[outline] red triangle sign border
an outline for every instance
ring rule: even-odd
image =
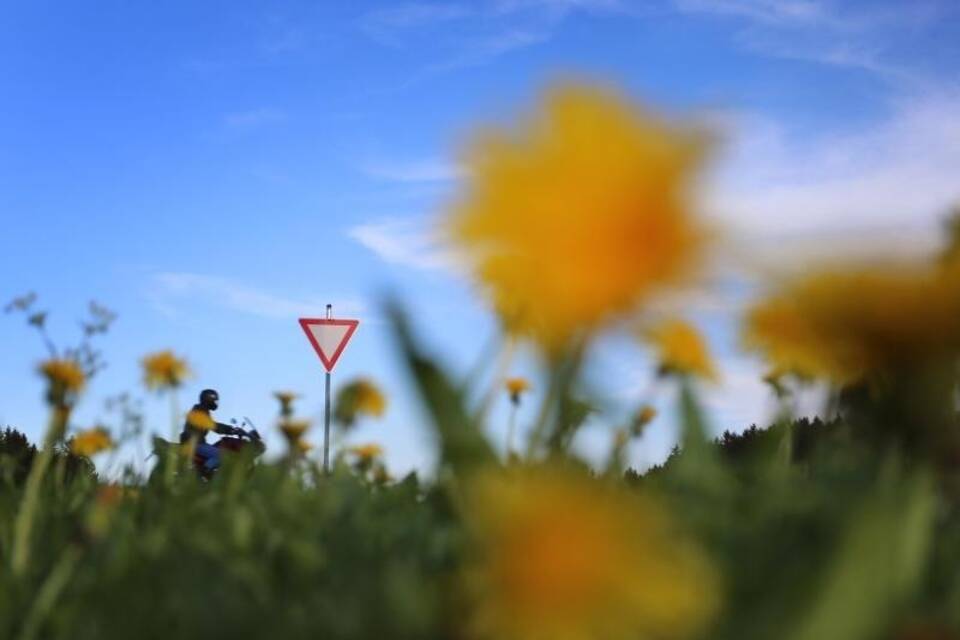
[[[359,320],[333,319],[307,318],[299,318],[298,320],[301,327],[308,339],[311,345],[319,357],[324,367],[328,372],[332,371],[335,365],[353,334],[356,330],[359,324]],[[310,329],[314,325],[322,325],[345,326],[348,328],[336,350],[328,358]]]

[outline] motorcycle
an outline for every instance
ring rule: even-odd
[[[230,420],[236,432],[223,435],[218,439],[212,446],[220,450],[222,462],[226,455],[247,454],[251,462],[257,458],[265,452],[266,446],[260,434],[249,418],[245,417],[240,426],[234,418]],[[157,455],[160,461],[154,470],[154,474],[160,469],[171,452],[175,454],[180,454],[185,450],[186,444],[177,442],[172,442],[154,435],[153,440],[153,455]],[[204,480],[210,480],[216,471],[205,468],[205,458],[194,452],[191,462],[193,468],[200,478]]]

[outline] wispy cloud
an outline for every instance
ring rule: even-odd
[[[434,73],[478,66],[496,58],[514,51],[546,42],[552,37],[552,29],[541,27],[539,28],[518,28],[481,36],[464,38],[460,44],[458,52],[446,59],[430,65],[423,71],[426,73]]]
[[[743,114],[719,117],[717,127],[728,130],[730,142],[716,162],[718,169],[710,178],[703,194],[704,207],[737,241],[721,259],[723,269],[731,269],[731,260],[741,266],[802,260],[816,255],[843,254],[848,256],[915,252],[930,249],[937,240],[943,215],[960,201],[960,187],[955,168],[960,165],[960,90],[956,92],[897,100],[889,115],[878,121],[825,132],[796,129],[769,116]],[[381,219],[351,229],[350,236],[388,261],[423,268],[449,264],[449,255],[437,260],[437,238],[429,233],[422,217]],[[405,183],[443,181],[458,178],[457,168],[435,160],[365,166],[366,172],[383,179]],[[713,293],[694,291],[664,304],[671,306],[696,302],[695,306],[728,306]]]
[[[575,12],[625,11],[625,4],[616,0],[496,0],[452,3],[426,2],[402,3],[366,13],[360,20],[361,29],[374,40],[382,44],[397,47],[420,45],[428,33],[435,60],[424,66],[417,78],[483,64],[509,53],[549,41],[564,20]]]
[[[756,238],[768,246],[774,238],[779,251],[785,249],[783,242],[791,236],[809,239],[808,244],[824,244],[824,240],[846,238],[847,244],[867,245],[870,239],[904,245],[906,240],[933,237],[946,210],[960,201],[960,187],[955,168],[960,165],[960,93],[901,99],[885,119],[849,130],[820,133],[791,130],[785,125],[762,118],[745,122],[726,158],[726,168],[715,176],[706,198],[716,215],[737,229],[739,235]]]
[[[438,159],[429,158],[404,161],[389,160],[371,161],[360,162],[360,169],[365,173],[376,178],[394,182],[407,183],[440,182],[450,181],[461,177],[462,170],[455,164]]]
[[[249,110],[230,113],[226,114],[223,118],[223,122],[228,128],[241,129],[252,128],[284,120],[286,116],[284,112],[274,108],[263,107]]]
[[[311,29],[304,22],[274,13],[270,13],[256,22],[262,31],[260,42],[260,50],[269,56],[275,56],[302,51],[310,44],[314,44],[324,37]]]
[[[775,25],[806,25],[822,23],[828,20],[828,13],[821,3],[814,0],[676,0],[676,5],[681,11],[707,13],[741,17],[760,22]]]
[[[361,17],[361,28],[370,36],[381,43],[395,45],[399,43],[399,39],[406,31],[426,26],[468,18],[476,15],[476,9],[466,4],[458,3],[436,3],[415,2],[411,3],[399,3],[392,6],[371,11]]]
[[[936,20],[943,10],[938,3],[923,1],[904,3],[855,5],[819,0],[672,0],[674,7],[680,12],[740,20],[741,26],[735,37],[743,48],[761,55],[855,69],[875,74],[895,84],[913,84],[925,81],[923,74],[903,63],[891,50],[919,25],[928,24]]]
[[[459,273],[462,269],[462,261],[450,247],[445,244],[434,226],[425,217],[395,217],[382,218],[350,228],[347,233],[349,237],[371,251],[379,258],[388,263],[423,270]]]
[[[366,306],[359,299],[334,295],[300,298],[284,296],[225,277],[185,272],[164,272],[153,275],[149,299],[166,315],[176,314],[181,305],[188,303],[193,307],[204,304],[246,314],[275,319],[288,319],[321,314],[327,303],[333,304],[338,314],[368,316]]]

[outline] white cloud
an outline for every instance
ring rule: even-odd
[[[451,57],[431,65],[425,69],[425,73],[432,73],[466,68],[481,65],[491,60],[516,50],[522,49],[548,41],[552,36],[551,29],[542,27],[530,29],[513,28],[487,35],[476,37],[464,38],[458,47],[459,51]]]
[[[408,161],[378,161],[361,163],[361,170],[370,175],[377,178],[395,182],[408,183],[431,182],[443,182],[453,180],[461,176],[462,170],[455,164],[437,159],[420,159]]]
[[[960,100],[960,93],[901,101],[887,118],[868,126],[816,134],[793,129],[768,117],[744,116],[721,119],[731,131],[729,147],[722,151],[703,195],[705,211],[724,229],[709,283],[659,301],[656,311],[722,315],[738,310],[757,286],[757,275],[771,268],[802,268],[818,259],[884,256],[906,257],[933,250],[939,241],[943,217],[952,205],[960,204]],[[426,216],[380,218],[351,228],[348,235],[389,263],[462,275],[462,263],[440,240]],[[382,167],[372,173],[398,181],[439,180],[456,175],[456,170],[438,162]]]
[[[466,18],[475,15],[475,10],[466,4],[456,3],[439,3],[414,2],[410,3],[398,3],[386,8],[370,11],[361,18],[361,27],[373,38],[384,43],[394,44],[400,32],[408,30]]]
[[[565,12],[579,9],[590,10],[619,10],[627,8],[625,3],[618,0],[494,0],[491,4],[495,13],[507,14],[530,9],[545,9]]]
[[[737,20],[742,26],[735,33],[736,40],[747,50],[766,56],[805,61],[860,70],[873,74],[895,85],[914,85],[930,82],[923,73],[903,63],[902,53],[893,49],[905,39],[914,36],[917,27],[935,22],[949,9],[939,3],[926,1],[879,3],[861,5],[823,0],[670,0],[675,8],[681,12]]]
[[[737,16],[765,23],[778,25],[789,24],[801,24],[806,25],[819,23],[826,20],[827,15],[822,4],[813,0],[676,0],[675,4],[682,11]]]
[[[960,200],[960,180],[956,171],[960,163],[960,93],[901,100],[886,119],[857,129],[820,134],[789,130],[786,126],[764,119],[743,122],[725,156],[718,159],[724,168],[714,176],[705,198],[717,216],[731,225],[736,235],[768,244],[777,239],[779,251],[790,249],[781,243],[792,238],[805,244],[829,242],[889,249],[910,240],[913,248],[930,244],[946,211]]]
[[[702,388],[702,400],[713,420],[712,428],[717,431],[730,430],[736,431],[754,424],[763,427],[770,423],[776,413],[776,405],[771,390],[762,380],[765,371],[762,365],[750,359],[738,355],[719,359],[717,365],[721,378],[717,384],[705,384]]]
[[[358,225],[348,230],[348,236],[361,244],[387,263],[416,269],[457,273],[461,270],[461,262],[451,248],[444,246],[438,232],[430,226],[426,219],[419,217],[389,217]]]
[[[413,79],[418,79],[435,74],[480,65],[511,52],[549,41],[561,23],[574,12],[626,11],[626,5],[618,0],[495,0],[485,2],[431,3],[417,2],[396,4],[388,8],[367,12],[360,20],[361,29],[374,40],[385,45],[401,47],[413,44],[422,47],[425,29],[433,29],[429,42],[436,61],[426,66]],[[435,31],[442,24],[443,30]]]
[[[326,303],[332,303],[338,315],[349,315],[361,317],[366,314],[366,307],[361,301],[351,298],[322,297],[296,298],[286,297],[227,278],[202,274],[179,272],[164,272],[153,275],[153,287],[148,297],[160,311],[167,315],[176,314],[179,307],[186,302],[193,306],[205,304],[266,318],[285,319],[317,315],[323,313]]]
[[[729,145],[722,148],[703,195],[704,209],[727,230],[719,258],[720,282],[741,277],[743,269],[771,264],[800,263],[817,257],[907,254],[930,250],[938,241],[943,216],[953,205],[960,204],[960,92],[900,101],[886,118],[868,125],[826,132],[801,131],[766,117],[744,115],[721,118],[717,127],[730,130]],[[447,268],[456,263],[427,228],[426,217],[380,219],[352,228],[349,235],[388,262],[420,268]],[[447,181],[460,175],[457,168],[436,160],[401,164],[367,165],[370,174],[401,182]],[[710,289],[699,289],[664,302],[664,307],[731,308],[728,292],[718,291],[714,280]],[[741,292],[744,287],[734,284],[726,288]]]

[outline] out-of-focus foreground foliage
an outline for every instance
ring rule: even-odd
[[[697,385],[723,375],[690,322],[652,313],[656,296],[694,278],[711,236],[692,208],[691,177],[707,153],[703,136],[635,110],[612,93],[579,86],[553,92],[526,131],[488,133],[469,150],[466,187],[445,228],[502,322],[506,354],[519,339],[532,346],[541,368],[538,378],[496,380],[512,403],[505,454],[492,444],[487,425],[491,392],[448,372],[423,344],[398,301],[384,303],[397,351],[435,439],[437,465],[425,478],[391,479],[376,444],[343,449],[328,476],[306,455],[308,422],[294,417],[295,392],[278,392],[280,429],[290,445],[284,458],[268,463],[231,455],[211,479],[201,479],[173,445],[148,479],[131,474],[108,481],[72,461],[115,445],[105,428],[76,432],[71,413],[102,362],[89,342],[113,320],[100,306],[79,350],[57,351],[28,297],[12,302],[43,335],[50,356],[39,366],[51,417],[36,451],[11,430],[0,441],[0,638],[445,638],[531,640],[671,639],[902,640],[960,638],[960,425],[956,404],[960,340],[960,270],[950,251],[909,264],[840,265],[778,282],[746,314],[744,343],[769,361],[771,390],[781,402],[775,424],[711,440]],[[606,463],[591,468],[570,446],[587,417],[603,412],[603,401],[586,392],[584,365],[596,336],[625,324],[655,353],[658,379],[675,392],[680,445],[666,462],[641,474],[625,466],[627,448],[658,414],[642,403],[625,426],[614,427]],[[170,396],[173,425],[183,424],[175,393],[190,368],[170,351],[143,358],[147,387]],[[335,416],[342,429],[385,410],[386,398],[366,379],[343,392]],[[815,380],[827,391],[822,420],[795,419],[792,401],[797,389]],[[518,448],[517,410],[533,389],[542,393]],[[139,434],[135,410],[120,418]]]
[[[239,636],[369,638],[548,637],[525,625],[503,622],[505,614],[549,629],[548,618],[559,616],[572,637],[849,638],[951,638],[960,632],[960,525],[954,472],[873,444],[843,420],[786,422],[725,436],[712,444],[688,441],[665,464],[646,473],[593,472],[563,453],[548,463],[496,463],[484,437],[472,428],[456,387],[411,341],[402,347],[433,417],[442,456],[438,479],[425,483],[412,476],[393,482],[372,479],[343,460],[330,476],[288,459],[250,469],[244,460],[232,460],[208,483],[182,467],[173,480],[105,482],[92,475],[48,476],[42,488],[29,565],[20,576],[10,571],[13,519],[24,499],[23,474],[6,474],[0,497],[0,546],[5,568],[0,579],[0,634],[4,637],[87,638]],[[563,616],[554,607],[588,604],[595,594],[576,586],[595,580],[604,597]],[[466,487],[492,469],[504,476],[477,492]],[[682,395],[687,421],[700,420],[692,394]],[[610,615],[624,620],[608,634],[593,618]],[[622,587],[631,596],[621,605],[614,602]],[[3,452],[5,468],[19,454]],[[7,432],[4,442],[19,441],[15,432]],[[620,532],[637,537],[625,543]]]

